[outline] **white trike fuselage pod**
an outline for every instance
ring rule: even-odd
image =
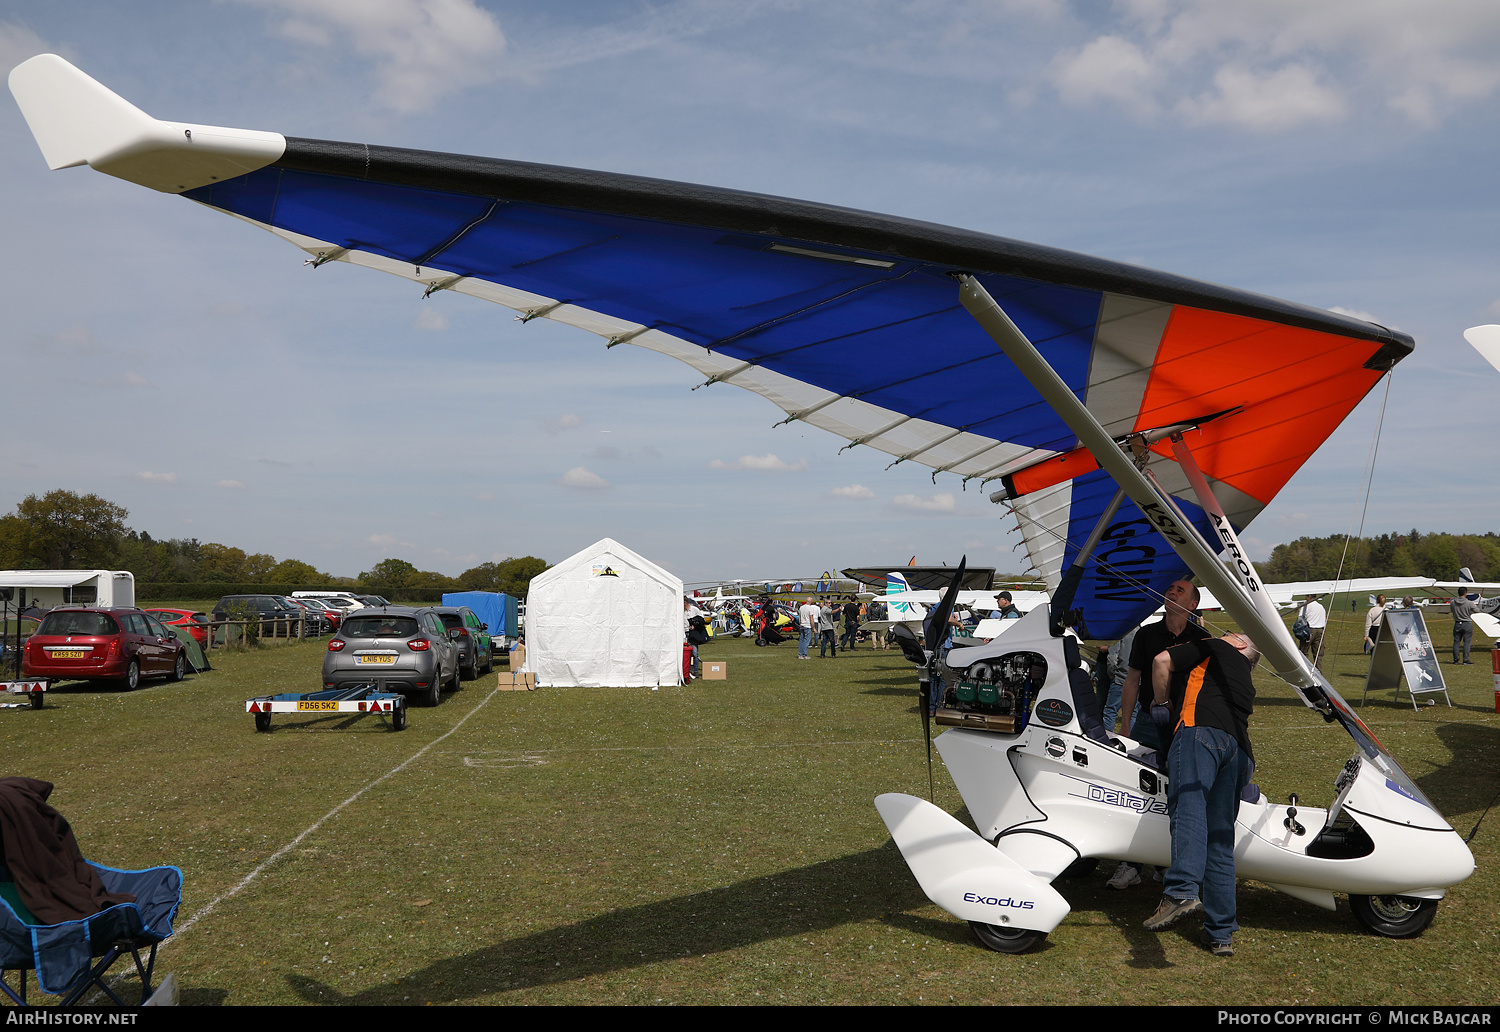
[[[1084,733],[1077,641],[1052,635],[1045,605],[988,645],[951,651],[945,677],[1015,703],[1014,729],[952,727],[936,740],[941,756],[977,828],[977,835],[929,802],[896,793],[877,797],[876,806],[928,898],[956,916],[993,930],[1051,932],[1067,913],[1066,904],[1049,883],[1078,858],[1097,857],[1164,865],[1171,861],[1165,765],[1129,738]],[[1308,705],[1344,727],[1359,748],[1335,778],[1336,799],[1327,809],[1241,801],[1236,824],[1236,873],[1332,910],[1335,893],[1413,901],[1434,900],[1473,871],[1475,861],[1465,843],[1324,678],[1298,652],[1284,625],[1253,597],[1260,584],[1240,580],[1106,433],[978,282],[966,276],[960,286],[963,303],[1148,517]]]

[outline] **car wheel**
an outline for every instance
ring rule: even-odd
[[[392,730],[398,732],[404,730],[407,725],[407,715],[404,705],[393,708],[391,718]]]
[[[254,714],[256,732],[268,733],[271,729],[271,713],[266,713],[258,712]]]
[[[186,673],[186,661],[183,653],[179,652],[176,657],[171,677],[172,682],[179,682],[185,679]]]
[[[140,665],[137,659],[132,658],[129,662],[126,673],[122,681],[122,687],[127,690],[134,690],[139,687],[140,679]]]
[[[455,662],[453,677],[449,687],[450,691],[457,691],[461,689],[463,685],[462,671],[459,664]]]
[[[422,698],[422,705],[429,707],[435,707],[440,704],[442,687],[441,682],[441,667],[435,671],[432,681]]]

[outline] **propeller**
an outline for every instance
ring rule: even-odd
[[[931,613],[925,629],[924,645],[927,655],[926,676],[919,681],[920,708],[927,747],[927,763],[929,782],[929,800],[934,801],[935,794],[932,769],[931,720],[931,695],[933,679],[938,676],[939,655],[938,648],[947,635],[947,625],[957,600],[966,568],[966,554],[956,569],[953,579],[935,610]]]

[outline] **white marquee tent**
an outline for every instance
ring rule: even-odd
[[[683,581],[608,537],[571,556],[530,581],[525,621],[526,649],[523,671],[536,673],[538,686],[639,687],[682,684]]]

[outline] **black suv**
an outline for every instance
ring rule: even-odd
[[[466,606],[448,607],[432,607],[432,611],[439,616],[448,631],[460,631],[453,640],[460,650],[460,667],[463,678],[471,680],[493,670],[493,646],[487,625],[481,621],[473,610]]]

